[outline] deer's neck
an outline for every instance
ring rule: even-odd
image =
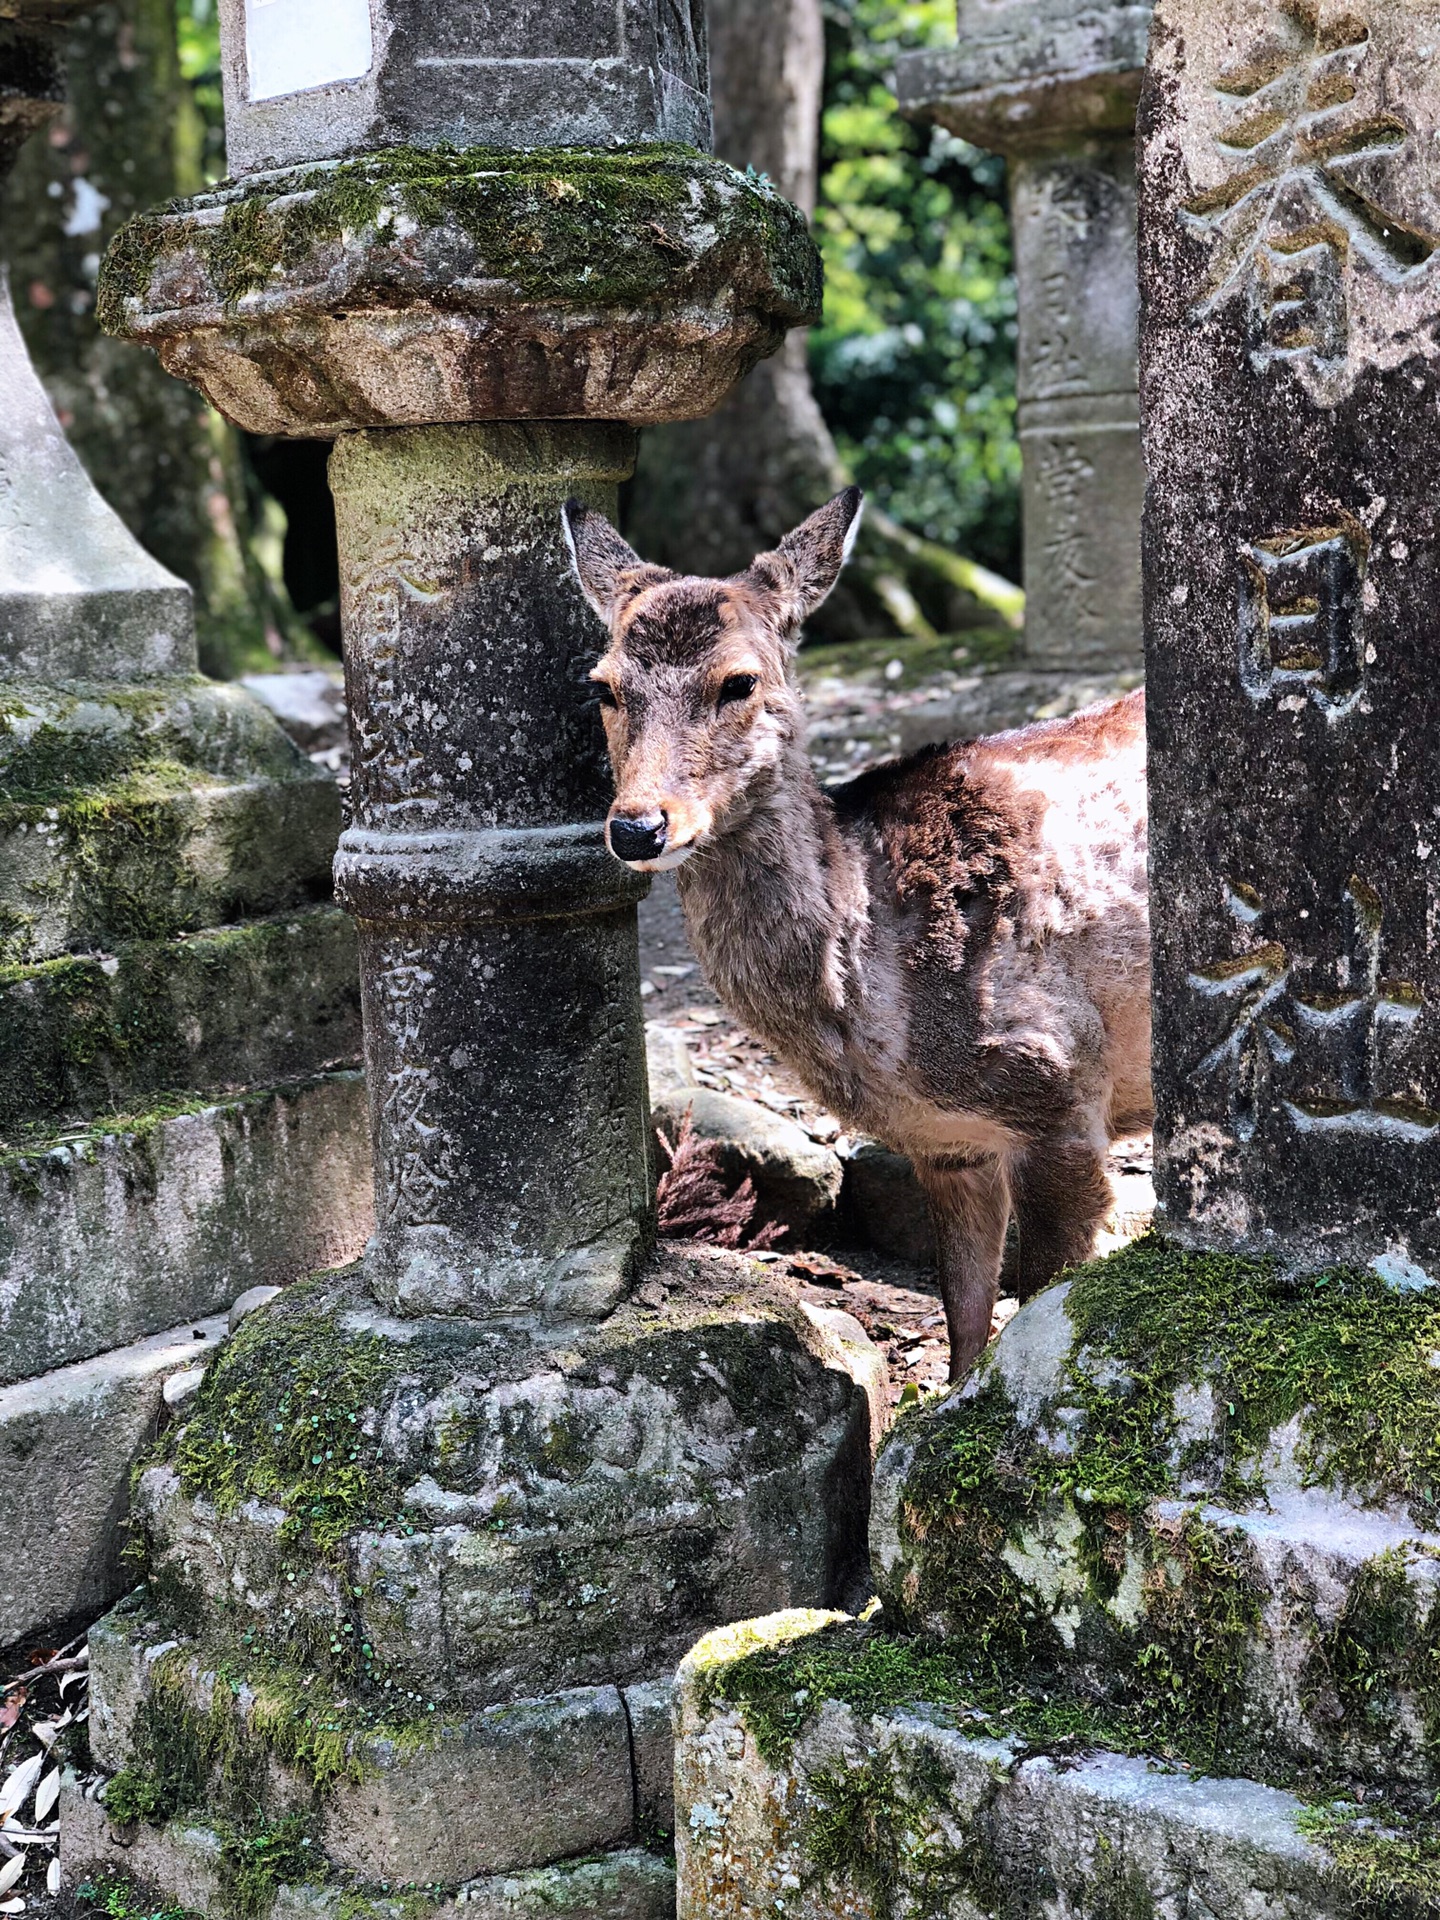
[[[839,826],[832,804],[819,787],[801,742],[789,743],[781,763],[747,816],[678,870],[677,880],[691,942],[717,992],[739,1019],[812,1079],[831,1079],[839,1067],[859,1012],[870,932],[870,904],[865,853]]]

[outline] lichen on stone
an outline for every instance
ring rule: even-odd
[[[125,334],[149,297],[160,263],[184,253],[195,258],[218,304],[230,311],[278,275],[323,276],[334,250],[361,243],[379,277],[414,278],[414,233],[451,231],[468,241],[475,258],[463,277],[491,281],[486,298],[626,309],[694,298],[728,284],[747,283],[760,302],[797,321],[818,316],[818,263],[802,217],[764,181],[683,147],[650,145],[618,150],[398,148],[327,166],[295,169],[168,206],[123,228],[102,267],[96,314],[106,330]]]

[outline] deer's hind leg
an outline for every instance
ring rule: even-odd
[[[1103,1153],[1089,1140],[1072,1136],[1046,1136],[1011,1163],[1016,1227],[1016,1292],[1022,1304],[1039,1291],[1065,1267],[1085,1260],[1092,1252],[1096,1233],[1111,1211],[1113,1198]]]
[[[950,1346],[950,1380],[960,1379],[984,1349],[989,1338],[1011,1204],[1010,1185],[1004,1162],[988,1158],[971,1162],[917,1161],[915,1169],[928,1198],[936,1238],[940,1287],[945,1308]]]

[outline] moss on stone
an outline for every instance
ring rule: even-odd
[[[1343,1897],[1350,1920],[1420,1920],[1420,1916],[1440,1916],[1440,1818],[1435,1807],[1407,1810],[1370,1797],[1364,1803],[1338,1802],[1310,1807],[1300,1816],[1300,1829],[1330,1857],[1329,1879]]]
[[[1307,1688],[1358,1735],[1363,1746],[1383,1753],[1394,1738],[1408,1701],[1418,1715],[1433,1766],[1440,1772],[1440,1600],[1431,1589],[1418,1591],[1410,1576],[1411,1554],[1396,1548],[1372,1559],[1350,1591],[1340,1616],[1313,1647],[1306,1674]]]
[[[282,1544],[332,1556],[349,1533],[393,1521],[401,1507],[401,1488],[381,1446],[382,1389],[393,1371],[393,1355],[383,1340],[373,1333],[348,1333],[329,1314],[302,1311],[248,1318],[209,1369],[190,1418],[174,1440],[173,1457],[185,1494],[202,1496],[228,1514],[249,1498],[283,1506]]]
[[[0,1053],[8,1062],[0,1092],[0,1139],[110,1112],[178,1086],[220,1090],[271,1080],[278,1071],[316,1069],[359,1057],[358,990],[351,924],[332,906],[251,921],[181,939],[125,943],[112,956],[70,955],[30,965],[0,966]],[[308,1002],[307,1021],[297,1034],[292,999],[302,991]]]
[[[192,203],[177,202],[124,228],[107,256],[98,285],[97,316],[105,330],[123,334],[148,294],[159,261],[182,250],[194,250],[221,305],[231,309],[283,272],[322,271],[321,262],[342,241],[362,235],[371,249],[386,245],[387,231],[403,220],[427,229],[456,228],[474,244],[477,271],[496,282],[496,298],[626,309],[685,298],[749,279],[774,307],[796,320],[818,318],[820,268],[801,215],[764,181],[686,148],[650,145],[617,151],[397,148],[334,165],[266,175],[260,184],[223,188]],[[197,210],[223,206],[221,220],[201,222]]]

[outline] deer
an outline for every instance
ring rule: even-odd
[[[863,495],[849,486],[730,578],[689,577],[643,561],[602,514],[573,499],[563,509],[564,533],[580,588],[609,633],[593,673],[616,794],[604,824],[609,852],[633,870],[674,871],[691,945],[719,999],[847,1127],[909,1157],[930,1206],[953,1381],[962,1379],[989,1341],[1011,1221],[1015,1230],[1015,1289],[1022,1303],[1089,1254],[1114,1201],[1106,1170],[1109,1144],[1151,1122],[1147,821],[1143,692],[993,736],[923,749],[822,788],[807,753],[804,705],[793,665],[803,625],[834,587],[858,533]]]

